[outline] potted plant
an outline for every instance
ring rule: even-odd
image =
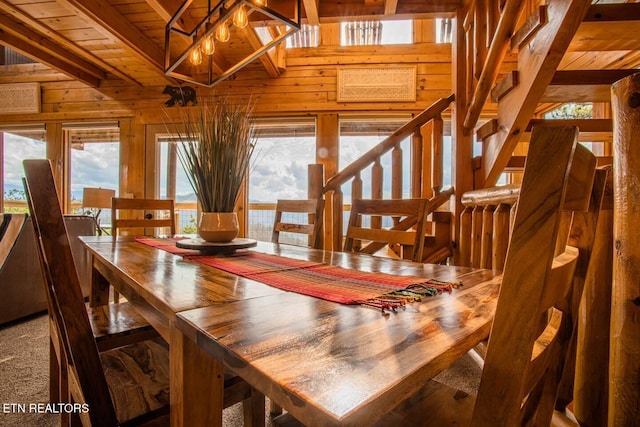
[[[250,118],[255,104],[250,100],[240,100],[234,103],[227,97],[217,97],[210,101],[202,101],[182,115],[182,127],[175,129],[179,142],[178,156],[198,200],[200,212],[197,224],[198,233],[202,239],[212,242],[225,242],[233,240],[238,235],[238,220],[234,211],[242,185],[247,173],[255,145],[255,139],[252,134]]]

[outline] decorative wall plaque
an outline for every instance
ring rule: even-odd
[[[41,112],[41,96],[39,83],[18,83],[14,84],[0,84],[0,114],[28,114]]]
[[[337,102],[397,101],[416,101],[416,67],[386,67],[384,68],[350,68],[338,70]]]

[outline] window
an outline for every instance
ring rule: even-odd
[[[453,22],[451,18],[437,18],[436,21],[436,43],[452,43],[452,28],[453,30],[452,22]]]
[[[275,120],[258,120],[255,124],[257,138],[256,147],[249,176],[249,184],[248,237],[260,240],[270,241],[274,220],[275,204],[278,199],[308,199],[308,165],[316,163],[315,154],[316,150],[315,119],[304,118],[299,120],[289,119],[285,121]],[[306,236],[296,235],[288,236],[282,235],[281,242],[306,245]]]
[[[157,149],[159,161],[156,188],[159,189],[156,197],[163,199],[173,199],[175,202],[175,207],[178,214],[178,221],[176,225],[176,232],[184,234],[192,234],[196,233],[197,198],[189,182],[189,180],[178,158],[178,144],[181,144],[176,139],[168,135],[161,135],[158,139]]]
[[[70,185],[70,208],[72,212],[83,212],[82,205],[83,189],[86,187],[112,189],[118,194],[119,182],[119,128],[117,123],[63,124],[63,130],[68,142],[70,153],[69,157],[70,161],[69,167]],[[103,209],[100,215],[101,222],[105,224],[111,224],[110,209]]]
[[[376,45],[407,44],[413,44],[413,20],[387,20],[385,21],[351,21],[341,23],[341,46]]]
[[[23,55],[7,47],[0,46],[0,65],[11,65],[26,64],[37,63],[30,58]]]
[[[0,147],[2,150],[2,165],[3,201],[3,212],[27,212],[28,210],[22,179],[24,172],[22,162],[24,159],[35,158],[46,158],[46,154],[45,131],[44,126],[5,128],[0,131]]]
[[[303,24],[298,32],[293,33],[291,36],[286,39],[286,48],[301,48],[318,47],[320,44],[320,30],[319,25],[312,26],[307,24]]]

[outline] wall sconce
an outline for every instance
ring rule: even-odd
[[[189,31],[185,30],[182,17],[194,1],[186,0],[167,24],[165,31],[165,75],[187,82],[209,87],[213,86],[244,67],[300,29],[300,12],[301,0],[288,4],[290,18],[279,11],[269,8],[266,0],[223,0],[213,7],[208,0],[207,15]],[[259,47],[255,42],[246,44],[253,47],[251,52],[235,63],[229,64],[230,58],[226,57],[216,62],[216,56],[220,49],[220,43],[228,43],[231,38],[239,36],[237,31],[232,34],[232,29],[256,32],[252,40],[259,40]],[[263,31],[258,35],[256,29],[268,27],[267,31]],[[257,22],[262,23],[262,27],[250,25]]]

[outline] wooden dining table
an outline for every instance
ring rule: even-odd
[[[127,238],[81,237],[91,257],[92,269],[91,306],[107,304],[110,285],[131,302],[170,345],[171,422],[174,426],[222,425],[223,370],[230,369],[306,425],[370,425],[488,336],[498,296],[500,282],[499,271],[418,263],[376,256],[319,250],[283,244],[259,242],[256,247],[246,250],[300,260],[307,260],[358,271],[463,282],[461,287],[410,303],[396,311],[382,310],[362,305],[346,305],[276,288],[252,279],[227,272]]]

